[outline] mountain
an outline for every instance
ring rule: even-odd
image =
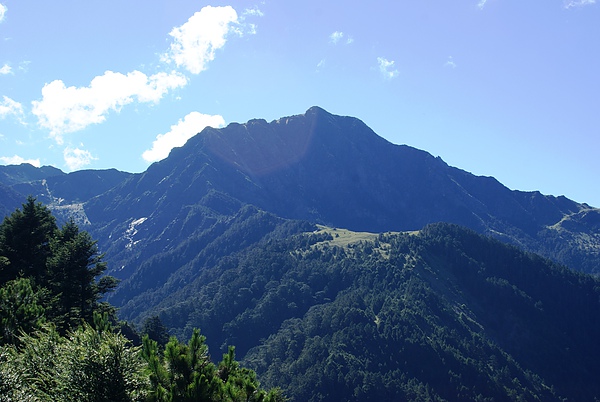
[[[59,169],[49,166],[44,166],[40,168],[37,168],[28,163],[24,163],[19,165],[12,165],[0,166],[0,183],[8,186],[20,183],[42,180],[52,177],[65,175],[66,174]]]
[[[79,224],[90,225],[83,208],[83,203],[96,196],[105,192],[119,183],[131,176],[131,174],[114,169],[102,170],[83,170],[69,173],[65,173],[59,169],[49,166],[37,168],[29,164],[25,163],[20,165],[0,166],[0,216],[5,216],[13,211],[22,204],[27,196],[31,195],[52,209],[57,217],[63,221],[71,217],[75,218]]]
[[[163,230],[185,218],[190,207],[213,202],[209,208],[226,208],[232,204],[250,204],[284,218],[305,220],[360,231],[417,230],[430,223],[442,221],[462,225],[541,254],[585,272],[600,272],[599,210],[563,197],[546,196],[536,192],[511,191],[493,178],[476,176],[453,167],[423,151],[404,145],[394,145],[378,136],[358,119],[332,115],[314,106],[303,115],[284,118],[268,123],[263,120],[252,120],[245,124],[232,124],[222,129],[208,128],[189,140],[184,147],[174,149],[168,158],[152,165],[142,174],[133,175],[113,188],[86,203],[85,210],[102,245],[126,236],[135,221],[137,248],[142,249],[164,235]],[[126,266],[125,249],[108,253]],[[185,239],[172,232],[169,236],[171,245]]]
[[[562,197],[547,196],[536,192],[511,191],[493,178],[477,176],[450,166],[426,152],[408,146],[389,143],[356,118],[333,115],[317,107],[312,107],[305,114],[283,118],[270,122],[258,119],[242,124],[233,123],[222,129],[207,128],[191,139],[183,147],[173,149],[168,158],[152,165],[144,173],[132,174],[113,170],[64,173],[57,169],[46,167],[36,169],[29,165],[0,167],[1,182],[12,190],[5,212],[14,209],[15,191],[23,195],[32,194],[53,207],[57,214],[75,216],[99,241],[100,248],[106,252],[112,274],[126,280],[156,255],[178,249],[192,237],[199,236],[216,222],[232,219],[243,205],[252,205],[281,218],[302,220],[359,231],[373,232],[418,230],[427,224],[441,221],[459,224],[563,263],[576,270],[592,273],[600,273],[600,210]],[[175,271],[192,260],[178,260],[181,266],[170,266],[168,271]],[[138,288],[139,293],[149,290]]]
[[[119,308],[119,316],[139,326],[148,318],[158,316],[173,335],[186,340],[195,326],[201,328],[214,354],[235,343],[238,355],[257,372],[267,386],[281,386],[293,400],[591,400],[600,397],[596,376],[600,369],[600,308],[599,281],[587,273],[600,274],[600,210],[565,198],[510,190],[493,178],[475,176],[413,147],[388,143],[356,118],[336,116],[314,106],[304,114],[271,121],[255,120],[218,129],[207,128],[141,174],[130,174],[113,170],[66,173],[57,170],[25,166],[0,168],[1,205],[9,212],[19,195],[34,194],[63,219],[71,215],[98,240],[111,274],[123,280],[108,300]]]

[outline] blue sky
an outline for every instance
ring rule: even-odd
[[[594,0],[466,0],[451,2],[440,0],[410,1],[215,1],[60,1],[0,0],[0,164],[29,162],[37,166],[50,165],[66,170],[111,168],[139,173],[207,125],[217,127],[254,118],[272,119],[302,113],[315,104],[333,113],[358,117],[390,142],[422,148],[452,165],[479,175],[493,176],[512,189],[535,190],[600,206],[600,189],[597,176],[600,171],[600,5]]]

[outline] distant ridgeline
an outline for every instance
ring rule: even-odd
[[[0,167],[0,212],[10,213],[30,194],[48,205],[61,222],[71,218],[93,235],[105,257],[107,273],[123,281],[106,299],[119,309],[119,317],[138,326],[155,315],[180,339],[189,339],[193,328],[201,328],[211,350],[225,352],[232,343],[244,363],[254,368],[263,384],[280,387],[295,401],[376,400],[592,400],[600,397],[597,375],[600,371],[600,282],[589,274],[600,274],[600,210],[560,197],[509,190],[493,178],[474,176],[410,146],[390,144],[356,118],[335,116],[313,106],[305,114],[272,121],[254,120],[220,129],[207,128],[140,175],[111,170],[64,173],[54,168],[34,168],[28,165]]]

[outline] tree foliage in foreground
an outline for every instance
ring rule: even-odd
[[[0,332],[0,344],[14,342],[16,334],[21,330],[28,332],[39,327],[38,324],[45,320],[54,323],[62,334],[75,328],[83,322],[91,323],[95,311],[100,312],[113,310],[109,305],[100,301],[102,297],[116,286],[117,282],[113,277],[103,275],[106,267],[96,243],[86,231],[81,231],[73,221],[68,222],[60,228],[56,225],[56,220],[49,209],[36,201],[32,196],[23,205],[0,223],[0,291],[3,296],[0,300],[0,310],[2,317]]]
[[[255,373],[251,370],[240,367],[234,356],[234,347],[230,347],[228,353],[223,356],[223,360],[217,365],[211,362],[204,336],[196,328],[188,344],[181,343],[174,337],[168,342],[162,357],[158,352],[157,342],[152,340],[146,335],[143,339],[142,354],[148,365],[147,371],[149,375],[151,385],[147,401],[158,402],[178,401],[185,402],[203,401],[260,402],[276,402],[285,400],[280,391],[275,389],[268,392],[261,389]]]
[[[117,402],[150,401],[181,402],[187,401],[276,402],[284,400],[279,390],[262,390],[254,372],[240,367],[235,360],[233,346],[218,365],[211,362],[204,336],[196,329],[187,345],[172,337],[162,352],[158,348],[158,344],[145,335],[142,346],[136,346],[110,323],[114,320],[112,307],[99,301],[101,297],[115,286],[115,279],[101,275],[106,268],[95,242],[72,221],[58,228],[50,211],[30,197],[22,210],[17,210],[0,225],[0,402],[26,401],[37,402],[62,401],[71,402]],[[144,329],[163,337],[165,329],[157,318]]]
[[[280,391],[276,389],[267,392],[261,388],[253,371],[240,367],[234,356],[233,346],[219,364],[211,363],[204,337],[196,329],[187,345],[172,337],[163,353],[159,353],[157,343],[145,336],[143,346],[133,346],[127,338],[112,329],[107,315],[95,314],[94,324],[86,323],[64,337],[51,325],[45,325],[33,334],[23,334],[18,345],[5,345],[0,348],[0,402],[26,401],[37,402],[63,401],[68,402],[130,402],[137,401],[160,402],[212,401],[249,402],[279,402],[284,400]]]
[[[106,316],[96,320],[95,327],[87,323],[65,336],[60,335],[53,325],[47,325],[33,334],[25,334],[20,337],[19,345],[6,345],[0,349],[0,401],[67,401],[79,402],[96,401],[144,401],[148,383],[143,362],[138,347],[133,347],[128,339],[121,335],[112,331]]]

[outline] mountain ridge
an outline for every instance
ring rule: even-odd
[[[430,223],[445,221],[465,226],[541,254],[585,272],[600,272],[600,233],[585,223],[600,219],[600,210],[562,197],[547,196],[540,193],[510,190],[492,177],[478,176],[448,165],[440,158],[407,145],[393,144],[378,135],[358,118],[333,115],[315,105],[301,115],[285,117],[268,122],[262,119],[253,119],[244,124],[232,123],[223,129],[206,128],[181,147],[173,149],[166,159],[153,163],[145,172],[133,174],[108,170],[101,171],[103,178],[92,178],[94,171],[66,174],[53,171],[54,176],[35,181],[35,169],[29,168],[22,184],[4,180],[14,190],[35,195],[48,204],[60,198],[66,215],[74,209],[106,250],[114,239],[126,237],[131,223],[144,219],[137,227],[138,245],[148,244],[176,219],[184,219],[187,208],[217,199],[230,200],[223,204],[250,204],[285,218],[303,220],[360,231],[417,230]],[[77,187],[72,184],[78,175],[87,177],[88,184],[79,180]],[[120,252],[108,251],[109,260]],[[117,257],[115,261],[121,264],[128,258]],[[213,201],[210,209],[222,207]],[[0,173],[9,167],[0,167]]]
[[[218,193],[242,203],[250,204],[288,219],[298,219],[360,231],[417,230],[430,223],[441,221],[456,223],[496,237],[573,266],[575,260],[548,247],[545,238],[553,239],[552,247],[556,247],[557,239],[565,236],[573,238],[568,246],[571,251],[580,256],[579,248],[593,248],[595,262],[600,261],[597,249],[600,239],[593,232],[590,244],[578,244],[583,240],[567,230],[557,231],[555,225],[566,217],[584,214],[599,215],[599,210],[561,197],[545,196],[537,192],[523,192],[510,190],[493,178],[475,175],[450,166],[426,152],[404,145],[395,145],[380,137],[357,118],[333,116],[319,107],[312,107],[305,114],[282,118],[269,122],[256,119],[244,124],[233,123],[222,129],[207,128],[191,139],[182,147],[173,149],[168,158],[152,165],[143,173],[134,175],[114,188],[87,202],[86,210],[92,222],[97,222],[110,213],[122,221],[154,217],[165,222],[173,220],[183,205],[195,205],[210,193]],[[597,263],[584,261],[583,266],[572,267],[594,273],[598,269]]]

